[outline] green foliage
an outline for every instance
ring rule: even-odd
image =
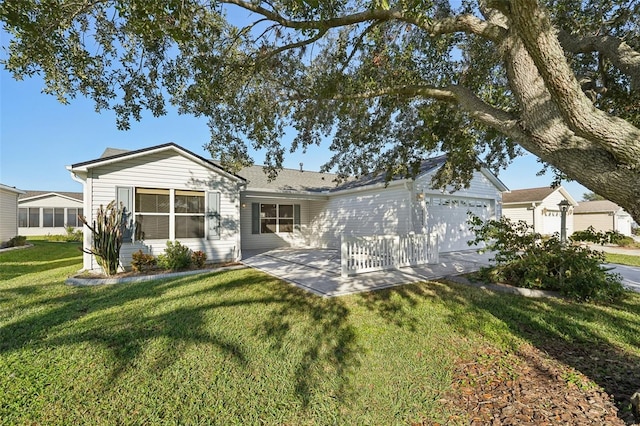
[[[595,230],[592,225],[585,230],[579,231],[575,231],[570,237],[571,241],[585,242],[589,242],[602,245],[608,244],[612,244],[624,247],[633,247],[636,245],[634,239],[623,234],[617,231],[608,231],[604,232]]]
[[[4,244],[1,248],[6,248],[17,247],[26,245],[26,243],[27,237],[18,235],[13,237],[5,243]]]
[[[183,245],[178,241],[167,241],[165,251],[164,253],[158,256],[158,267],[172,271],[179,271],[187,269],[191,266],[192,258],[191,251],[188,247]]]
[[[122,244],[123,234],[123,229],[126,224],[123,205],[118,207],[114,199],[105,207],[101,204],[98,210],[96,220],[93,225],[90,225],[85,217],[80,217],[81,221],[90,229],[93,235],[92,249],[81,249],[86,253],[94,255],[98,263],[102,268],[105,274],[109,276],[116,274],[120,263],[119,257]]]
[[[137,250],[139,251],[133,253],[132,256],[131,266],[134,271],[139,272],[146,272],[152,269],[157,265],[157,261],[156,257],[151,254],[144,253],[142,250]]]
[[[202,251],[196,251],[191,254],[191,259],[192,265],[196,267],[197,268],[204,268],[207,257],[206,255],[207,254]]]
[[[605,198],[593,192],[585,192],[582,197],[584,201],[588,201],[605,200]]]
[[[468,221],[476,237],[470,244],[485,243],[488,250],[496,251],[494,266],[482,270],[479,276],[492,282],[502,282],[521,287],[557,291],[575,300],[582,301],[611,301],[619,299],[624,293],[619,274],[611,274],[602,264],[605,260],[604,253],[576,245],[562,243],[556,235],[545,239],[540,234],[533,232],[525,222],[520,221],[514,224],[508,219],[503,217],[500,221],[492,220],[484,222],[479,217],[473,217]]]

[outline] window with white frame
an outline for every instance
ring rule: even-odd
[[[169,240],[199,238],[206,238],[214,239],[220,237],[219,193],[207,193],[203,191],[151,188],[141,188],[117,187],[116,192],[117,202],[125,207],[126,228],[123,234],[125,242],[132,242],[132,228],[135,234],[135,240]]]
[[[300,204],[254,203],[252,206],[253,212],[252,214],[253,218],[252,233],[256,234],[291,233],[300,227]]]

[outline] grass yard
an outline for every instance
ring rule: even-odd
[[[609,253],[605,253],[607,263],[612,263],[631,266],[636,266],[640,267],[640,256],[636,255],[632,255]]]
[[[618,381],[608,380],[622,368],[629,381],[640,382],[626,366],[640,364],[640,295],[629,295],[624,301],[612,306],[580,305],[558,300],[534,300],[445,283],[422,283],[366,294],[328,299],[317,297],[256,271],[248,269],[151,282],[82,288],[66,286],[63,281],[82,266],[77,244],[36,241],[33,248],[0,253],[0,423],[9,424],[377,424],[446,423],[457,412],[440,399],[451,389],[455,364],[474,357],[478,347],[489,347],[515,354],[524,343],[534,344],[614,395],[628,391]],[[607,359],[605,363],[585,363],[571,354],[582,348]]]

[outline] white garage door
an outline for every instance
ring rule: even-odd
[[[473,248],[466,243],[475,237],[469,229],[467,222],[468,218],[468,211],[485,220],[493,217],[494,207],[494,201],[489,199],[478,199],[447,197],[432,197],[428,200],[427,207],[427,215],[428,219],[427,226],[430,232],[437,232],[439,239],[439,244],[440,252],[447,252],[465,250],[469,250]]]

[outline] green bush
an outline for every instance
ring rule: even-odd
[[[196,251],[191,254],[191,261],[193,265],[197,268],[204,268],[207,257],[206,255],[207,254],[202,251]]]
[[[177,241],[173,242],[171,241],[167,241],[164,254],[158,255],[158,265],[164,269],[174,271],[178,271],[188,269],[191,265],[191,250]]]
[[[142,250],[138,250],[132,254],[132,258],[131,265],[133,270],[137,272],[146,272],[154,268],[157,264],[157,259],[153,255],[142,252]]]
[[[1,246],[0,248],[5,248],[18,247],[26,245],[26,243],[27,237],[18,235],[13,237]]]
[[[499,221],[492,220],[485,222],[476,217],[472,217],[469,222],[477,237],[470,244],[486,243],[487,249],[496,251],[494,266],[481,270],[479,277],[492,282],[502,282],[521,287],[557,291],[575,300],[582,301],[612,301],[620,298],[624,293],[619,274],[610,274],[608,269],[603,267],[604,253],[568,243],[562,243],[556,235],[546,238],[535,232],[524,222],[513,223],[504,217]]]

